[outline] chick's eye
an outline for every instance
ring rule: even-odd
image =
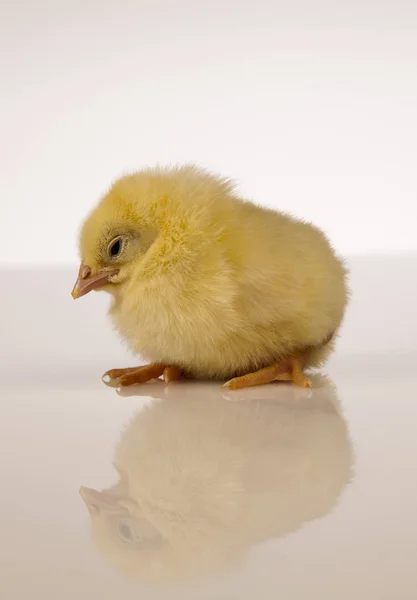
[[[113,258],[117,257],[120,253],[122,248],[122,243],[120,238],[116,238],[111,242],[110,243],[108,247],[108,252],[109,256]]]

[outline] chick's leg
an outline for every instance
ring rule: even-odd
[[[248,387],[270,383],[276,381],[289,381],[300,387],[310,388],[311,384],[308,378],[303,373],[301,358],[295,357],[290,357],[284,361],[273,364],[258,371],[235,378],[227,382],[223,387],[232,390],[242,389]]]
[[[166,367],[163,374],[165,383],[167,384],[171,382],[172,381],[176,381],[180,380],[184,378],[184,376],[183,372],[179,369],[175,367],[169,366],[171,367]]]
[[[182,377],[182,372],[175,367],[166,367],[165,365],[157,363],[153,363],[145,366],[120,369],[113,369],[108,371],[104,374],[102,379],[105,384],[114,387],[124,387],[137,384],[145,383],[163,376],[166,383],[183,378]]]

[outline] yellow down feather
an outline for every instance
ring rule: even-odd
[[[105,288],[113,297],[110,314],[117,330],[133,351],[149,361],[177,366],[196,378],[229,378],[259,369],[306,347],[311,347],[306,366],[316,366],[324,361],[332,347],[334,336],[341,324],[348,296],[345,266],[336,255],[324,234],[314,226],[277,211],[263,208],[238,197],[231,182],[193,166],[169,169],[147,169],[117,180],[87,219],[81,231],[80,250],[83,262],[95,270],[116,266],[120,271]],[[119,234],[127,240],[119,257],[109,257],[107,249],[110,241]]]

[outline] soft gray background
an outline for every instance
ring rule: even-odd
[[[261,203],[291,211],[322,226],[342,253],[417,251],[416,221],[417,107],[417,4],[411,0],[295,1],[264,0],[246,1],[143,0],[139,1],[21,0],[2,3],[0,10],[1,134],[0,139],[2,248],[0,265],[75,264],[75,243],[78,224],[112,179],[124,172],[147,164],[195,161],[239,180],[242,192]]]

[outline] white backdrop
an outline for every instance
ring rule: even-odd
[[[1,265],[36,264],[71,264],[76,262],[75,240],[79,222],[111,181],[122,173],[148,164],[193,161],[238,179],[242,193],[264,204],[290,211],[322,226],[342,253],[396,252],[417,250],[417,3],[410,0],[293,1],[161,0],[120,1],[49,0],[2,2],[0,19],[1,125],[1,218],[2,240]]]

